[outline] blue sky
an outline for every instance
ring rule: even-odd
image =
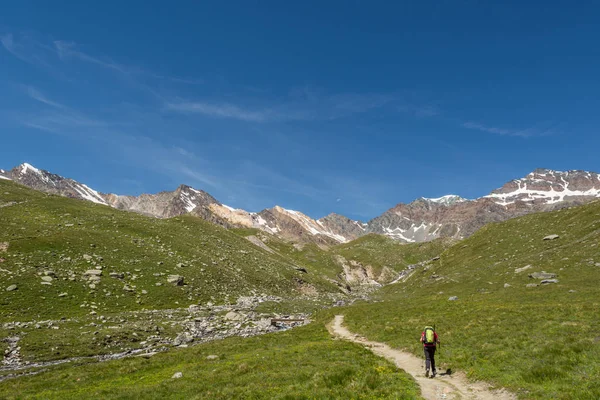
[[[597,23],[600,6],[591,2],[454,1],[410,2],[335,1],[323,2],[164,2],[146,1],[54,2],[24,0],[4,4],[0,17],[0,167],[6,169],[26,161],[41,168],[81,181],[100,191],[127,194],[172,190],[182,182],[207,191],[228,205],[255,211],[278,204],[319,218],[333,211],[366,221],[398,203],[453,193],[470,198],[482,196],[511,179],[520,177],[539,167],[562,170],[579,169],[599,171],[600,125],[600,28]]]

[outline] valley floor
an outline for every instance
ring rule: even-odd
[[[410,374],[420,386],[422,395],[427,400],[455,399],[506,400],[513,400],[517,397],[503,390],[490,390],[489,386],[481,382],[468,382],[464,374],[450,371],[436,375],[435,379],[425,377],[423,371],[423,360],[410,353],[395,349],[383,343],[374,342],[351,332],[343,325],[344,315],[337,315],[327,327],[334,336],[360,344],[369,349],[375,354],[392,362],[398,367]]]

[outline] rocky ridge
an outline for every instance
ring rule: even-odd
[[[370,233],[380,234],[403,242],[420,242],[443,238],[465,238],[489,222],[497,222],[534,212],[547,211],[591,201],[600,197],[600,174],[584,171],[569,171],[563,172],[544,169],[537,169],[523,178],[511,181],[487,195],[477,199],[469,200],[456,195],[449,195],[438,198],[420,198],[408,204],[400,203],[369,222],[356,221],[335,213],[316,220],[300,212],[277,206],[256,213],[230,207],[223,204],[206,192],[183,184],[175,190],[137,196],[124,196],[113,194],[102,194],[81,183],[36,168],[28,164],[23,164],[8,172],[0,170],[0,178],[10,179],[40,191],[87,200],[124,210],[136,212],[161,218],[167,218],[189,213],[225,227],[242,227],[255,228],[294,242],[313,242],[324,245],[331,245],[350,241]]]

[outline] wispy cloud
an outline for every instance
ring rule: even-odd
[[[116,63],[110,60],[105,61],[87,54],[80,51],[76,50],[76,43],[58,40],[53,42],[58,56],[62,60],[67,60],[71,58],[74,58],[106,68],[116,71],[123,74],[130,74],[136,72],[134,68],[124,66]]]
[[[328,95],[311,93],[298,96],[295,92],[288,97],[281,99],[254,99],[252,103],[270,103],[270,106],[257,109],[253,109],[237,104],[202,101],[198,102],[192,101],[167,102],[165,106],[167,110],[185,113],[199,114],[217,118],[227,118],[250,122],[312,121],[325,120],[332,120],[346,117],[355,114],[364,113],[374,109],[382,107],[393,100],[393,96],[385,95],[346,93]]]
[[[67,108],[67,107],[57,102],[53,101],[49,99],[39,91],[35,88],[32,86],[28,86],[28,85],[24,87],[27,94],[33,99],[45,104],[56,108],[63,109]]]
[[[186,113],[196,113],[219,118],[231,118],[244,121],[259,122],[263,122],[272,117],[272,113],[268,110],[256,111],[247,110],[235,105],[225,103],[223,104],[214,104],[198,102],[182,102],[180,103],[167,103],[166,108],[170,110]]]
[[[21,112],[15,113],[15,117],[23,126],[60,134],[68,134],[69,131],[76,130],[78,135],[82,135],[81,128],[93,128],[106,127],[110,124],[106,122],[86,115],[72,108],[51,99],[36,88],[32,86],[25,85],[23,88],[25,93],[31,98],[43,104],[51,107],[51,109],[43,109],[25,112]]]
[[[541,128],[533,127],[520,130],[508,129],[484,125],[485,124],[469,121],[462,124],[463,127],[468,129],[477,130],[488,133],[505,136],[510,136],[526,138],[537,136],[545,136],[553,134],[554,130],[551,128]]]
[[[107,57],[95,56],[81,50],[75,42],[62,40],[56,40],[52,41],[40,39],[39,35],[27,34],[14,35],[13,33],[5,33],[0,36],[0,43],[4,49],[17,58],[25,62],[55,71],[58,63],[68,63],[76,60],[97,66],[131,78],[138,76],[159,80],[167,81],[178,84],[195,85],[203,84],[205,80],[193,78],[174,76],[169,76],[135,66],[118,63]]]

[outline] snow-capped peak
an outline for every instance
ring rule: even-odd
[[[515,203],[516,201],[529,202],[533,202],[545,204],[554,204],[572,199],[581,198],[600,197],[600,175],[592,172],[575,170],[567,171],[557,171],[545,169],[537,169],[525,177],[520,179],[516,179],[509,182],[501,188],[484,197],[489,198],[498,204],[505,206]]]
[[[28,170],[30,170],[35,173],[41,175],[42,175],[42,172],[41,171],[30,164],[28,163],[24,163],[20,165],[20,173],[23,174],[27,173]]]
[[[422,198],[423,200],[434,203],[445,205],[451,205],[456,203],[468,201],[468,200],[461,197],[457,195],[449,194],[451,195],[447,195],[437,198]]]

